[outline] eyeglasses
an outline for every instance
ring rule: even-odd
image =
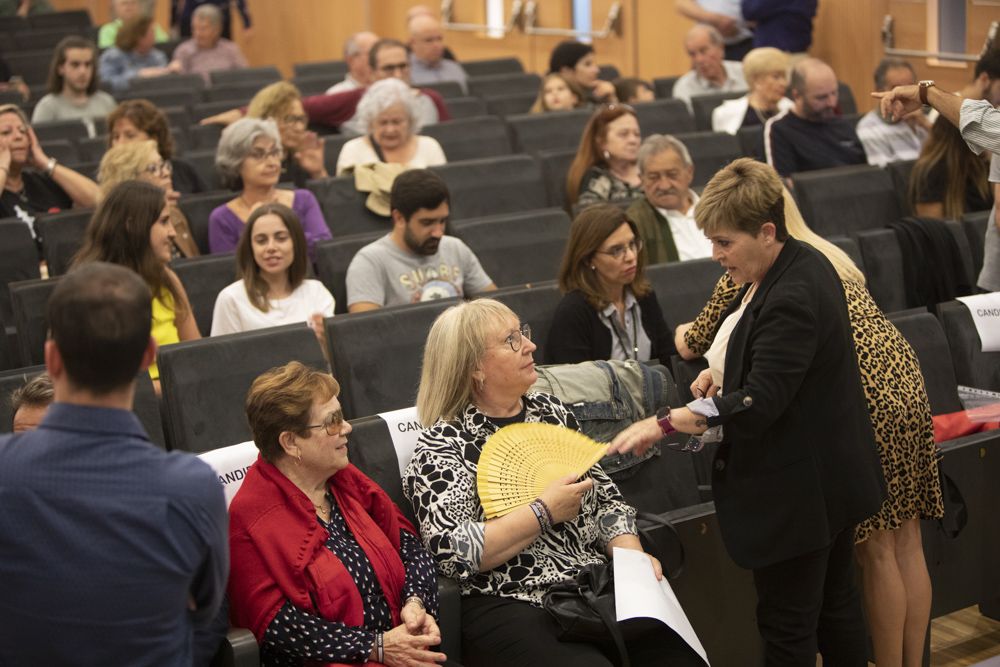
[[[281,124],[288,125],[300,124],[304,125],[308,124],[308,115],[298,115],[290,114],[282,117],[280,119]]]
[[[531,336],[531,328],[529,324],[524,323],[519,325],[518,329],[513,332],[504,339],[503,344],[507,344],[514,353],[519,352],[522,346],[524,337],[530,340]]]
[[[309,425],[305,428],[312,429],[323,428],[328,436],[334,436],[341,435],[345,422],[342,409],[329,414],[322,424]]]
[[[262,148],[253,148],[248,152],[247,157],[257,161],[263,161],[267,159],[280,159],[282,156],[282,151],[276,147],[266,150]]]
[[[631,251],[637,255],[642,250],[643,242],[641,238],[636,237],[629,241],[628,243],[614,246],[607,250],[598,250],[597,253],[609,255],[616,260],[622,259],[627,251]]]
[[[172,165],[170,161],[162,160],[161,161],[148,164],[145,168],[144,171],[150,175],[167,176],[172,174]]]

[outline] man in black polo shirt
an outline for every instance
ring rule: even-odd
[[[782,177],[788,177],[797,172],[840,166],[867,163],[866,154],[855,130],[854,121],[838,116],[838,79],[830,66],[816,58],[808,58],[799,62],[793,69],[790,85],[794,108],[771,119],[766,123],[764,140],[767,161]]]

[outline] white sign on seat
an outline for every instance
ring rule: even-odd
[[[391,437],[398,461],[400,477],[414,452],[418,437],[422,429],[415,406],[378,414],[386,423]]]
[[[205,452],[198,456],[211,466],[218,476],[224,490],[227,508],[244,480],[247,469],[256,461],[259,453],[255,443],[250,441]]]

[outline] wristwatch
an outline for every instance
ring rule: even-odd
[[[58,164],[58,160],[54,157],[49,157],[46,167],[45,172],[47,176],[51,177],[57,164]]]
[[[935,82],[932,80],[923,80],[918,82],[918,88],[919,98],[922,105],[927,106],[929,105],[928,98],[928,88],[935,86]]]
[[[656,415],[657,423],[664,437],[676,432],[678,431],[672,424],[670,416],[671,408],[667,406],[658,411]]]

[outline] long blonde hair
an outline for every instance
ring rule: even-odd
[[[489,345],[488,337],[495,327],[514,314],[507,306],[495,300],[483,298],[450,307],[438,316],[429,332],[424,351],[421,375],[416,404],[420,421],[426,428],[439,421],[453,421],[473,399],[473,374],[479,367]]]

